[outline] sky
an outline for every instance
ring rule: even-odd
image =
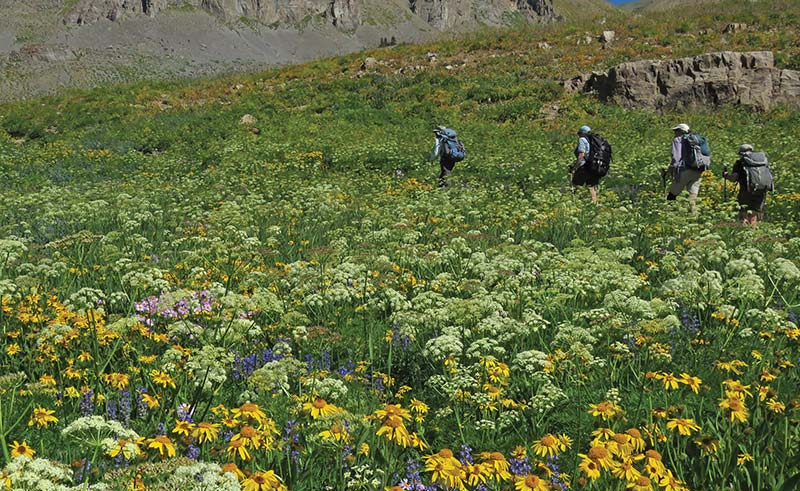
[[[629,3],[636,0],[607,0],[611,3],[615,5],[617,5],[625,3]]]

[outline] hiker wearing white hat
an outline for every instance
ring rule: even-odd
[[[707,170],[710,163],[710,151],[704,138],[691,132],[689,125],[685,123],[681,123],[672,128],[674,135],[672,142],[672,156],[669,168],[663,172],[663,176],[670,172],[672,178],[672,182],[666,199],[673,202],[684,189],[688,189],[690,205],[693,213],[696,209],[696,199],[699,193],[702,173]]]

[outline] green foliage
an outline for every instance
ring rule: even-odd
[[[790,106],[759,115],[738,107],[655,114],[605,105],[590,97],[564,94],[557,80],[630,57],[633,43],[578,47],[579,25],[559,25],[538,30],[484,31],[473,38],[369,52],[386,64],[362,72],[360,54],[225,79],[128,85],[4,105],[0,136],[0,322],[5,342],[0,380],[0,442],[8,454],[25,441],[42,457],[62,462],[94,462],[86,478],[120,488],[194,482],[191,476],[219,472],[213,465],[161,458],[158,437],[168,436],[179,456],[237,465],[252,478],[274,469],[291,489],[384,489],[406,476],[406,465],[445,448],[504,453],[524,446],[538,476],[549,461],[533,451],[547,434],[568,436],[557,462],[574,489],[625,489],[627,483],[608,474],[581,486],[580,456],[599,444],[591,432],[603,427],[621,435],[633,428],[690,489],[791,489],[798,473],[797,385],[800,231],[800,177],[795,150],[800,113]],[[783,30],[751,34],[788,64],[797,59],[797,30],[747,3],[728,3],[720,15],[679,13],[678,24],[662,25],[662,16],[608,21],[620,36],[650,41],[636,56],[682,55],[722,46],[719,32],[694,38],[677,34],[674,25],[696,34],[705,22],[719,28],[747,10],[762,25],[780,24]],[[686,199],[665,203],[660,171],[668,162],[672,125],[685,120],[711,141],[715,164],[703,180],[697,215],[689,214]],[[754,229],[737,224],[733,185],[718,178],[743,141],[769,153],[778,187],[767,200],[767,220]],[[74,446],[61,431],[87,411],[124,420],[119,410],[146,393],[160,403],[127,415],[128,428],[144,438],[128,466],[115,467],[111,450],[120,440]],[[567,183],[577,127],[586,123],[612,141],[615,158],[596,206]],[[249,461],[229,451],[228,442],[172,432],[187,406],[196,422],[278,429]],[[442,123],[457,129],[468,149],[445,190],[434,188],[439,165],[423,161],[433,143],[431,128]],[[390,403],[408,408],[412,397],[428,405],[430,411],[402,421],[428,448],[379,436]],[[735,380],[748,387],[746,419],[738,423],[720,406]],[[664,376],[682,373],[703,379],[696,393],[686,382],[665,388]],[[269,421],[233,414],[249,401],[264,409]],[[679,417],[701,426],[688,437],[668,427]],[[602,401],[619,406],[609,418],[586,414]],[[316,397],[345,411],[313,416]],[[32,411],[51,408],[59,421],[38,425]],[[737,49],[752,41],[747,34],[727,40]],[[490,478],[489,489],[512,489],[514,485]],[[344,441],[319,434],[347,428]],[[771,5],[796,15],[796,7],[778,0]],[[435,64],[424,59],[431,49],[441,57]],[[539,58],[541,40],[554,47]],[[657,44],[669,32],[669,51]]]

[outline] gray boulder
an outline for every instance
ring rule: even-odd
[[[730,34],[739,32],[747,30],[748,25],[743,23],[728,23],[723,30],[723,34]]]
[[[737,104],[760,110],[768,110],[777,103],[800,103],[800,71],[777,69],[772,52],[719,52],[672,60],[644,60],[620,64],[606,71],[582,75],[564,83],[566,90],[594,93],[604,101],[613,102],[629,108],[668,109],[701,105]]]

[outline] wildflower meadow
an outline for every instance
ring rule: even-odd
[[[222,79],[101,88],[5,105],[0,112],[0,327],[4,344],[0,356],[0,489],[21,490],[429,491],[666,490],[800,490],[800,172],[797,146],[800,112],[788,106],[757,114],[745,108],[693,108],[659,114],[604,105],[591,97],[565,94],[546,72],[567,75],[583,64],[612,62],[630,55],[628,45],[574,48],[575,25],[480,34],[467,40],[381,50],[372,54],[387,62],[374,72],[359,71],[359,55]],[[684,120],[706,136],[713,150],[713,167],[703,177],[697,213],[690,213],[686,195],[667,203],[659,171],[668,164],[672,126]],[[767,197],[767,218],[754,228],[737,223],[736,186],[719,178],[744,141],[769,154],[777,189]],[[585,189],[570,190],[567,173],[580,124],[588,124],[614,145],[614,160],[594,205]],[[457,165],[446,189],[436,189],[437,163],[425,162],[436,123],[457,128],[469,155]],[[728,43],[758,43],[797,63],[797,30],[779,26],[755,41],[743,34]],[[640,40],[659,35],[657,19],[637,19],[614,27]],[[440,50],[439,66],[394,73],[390,63],[414,65],[430,49]],[[686,21],[719,24],[753,6],[738,2],[718,19],[688,15]],[[701,51],[721,40],[685,41],[675,32],[674,51]],[[539,61],[532,50],[543,38],[555,47]]]

